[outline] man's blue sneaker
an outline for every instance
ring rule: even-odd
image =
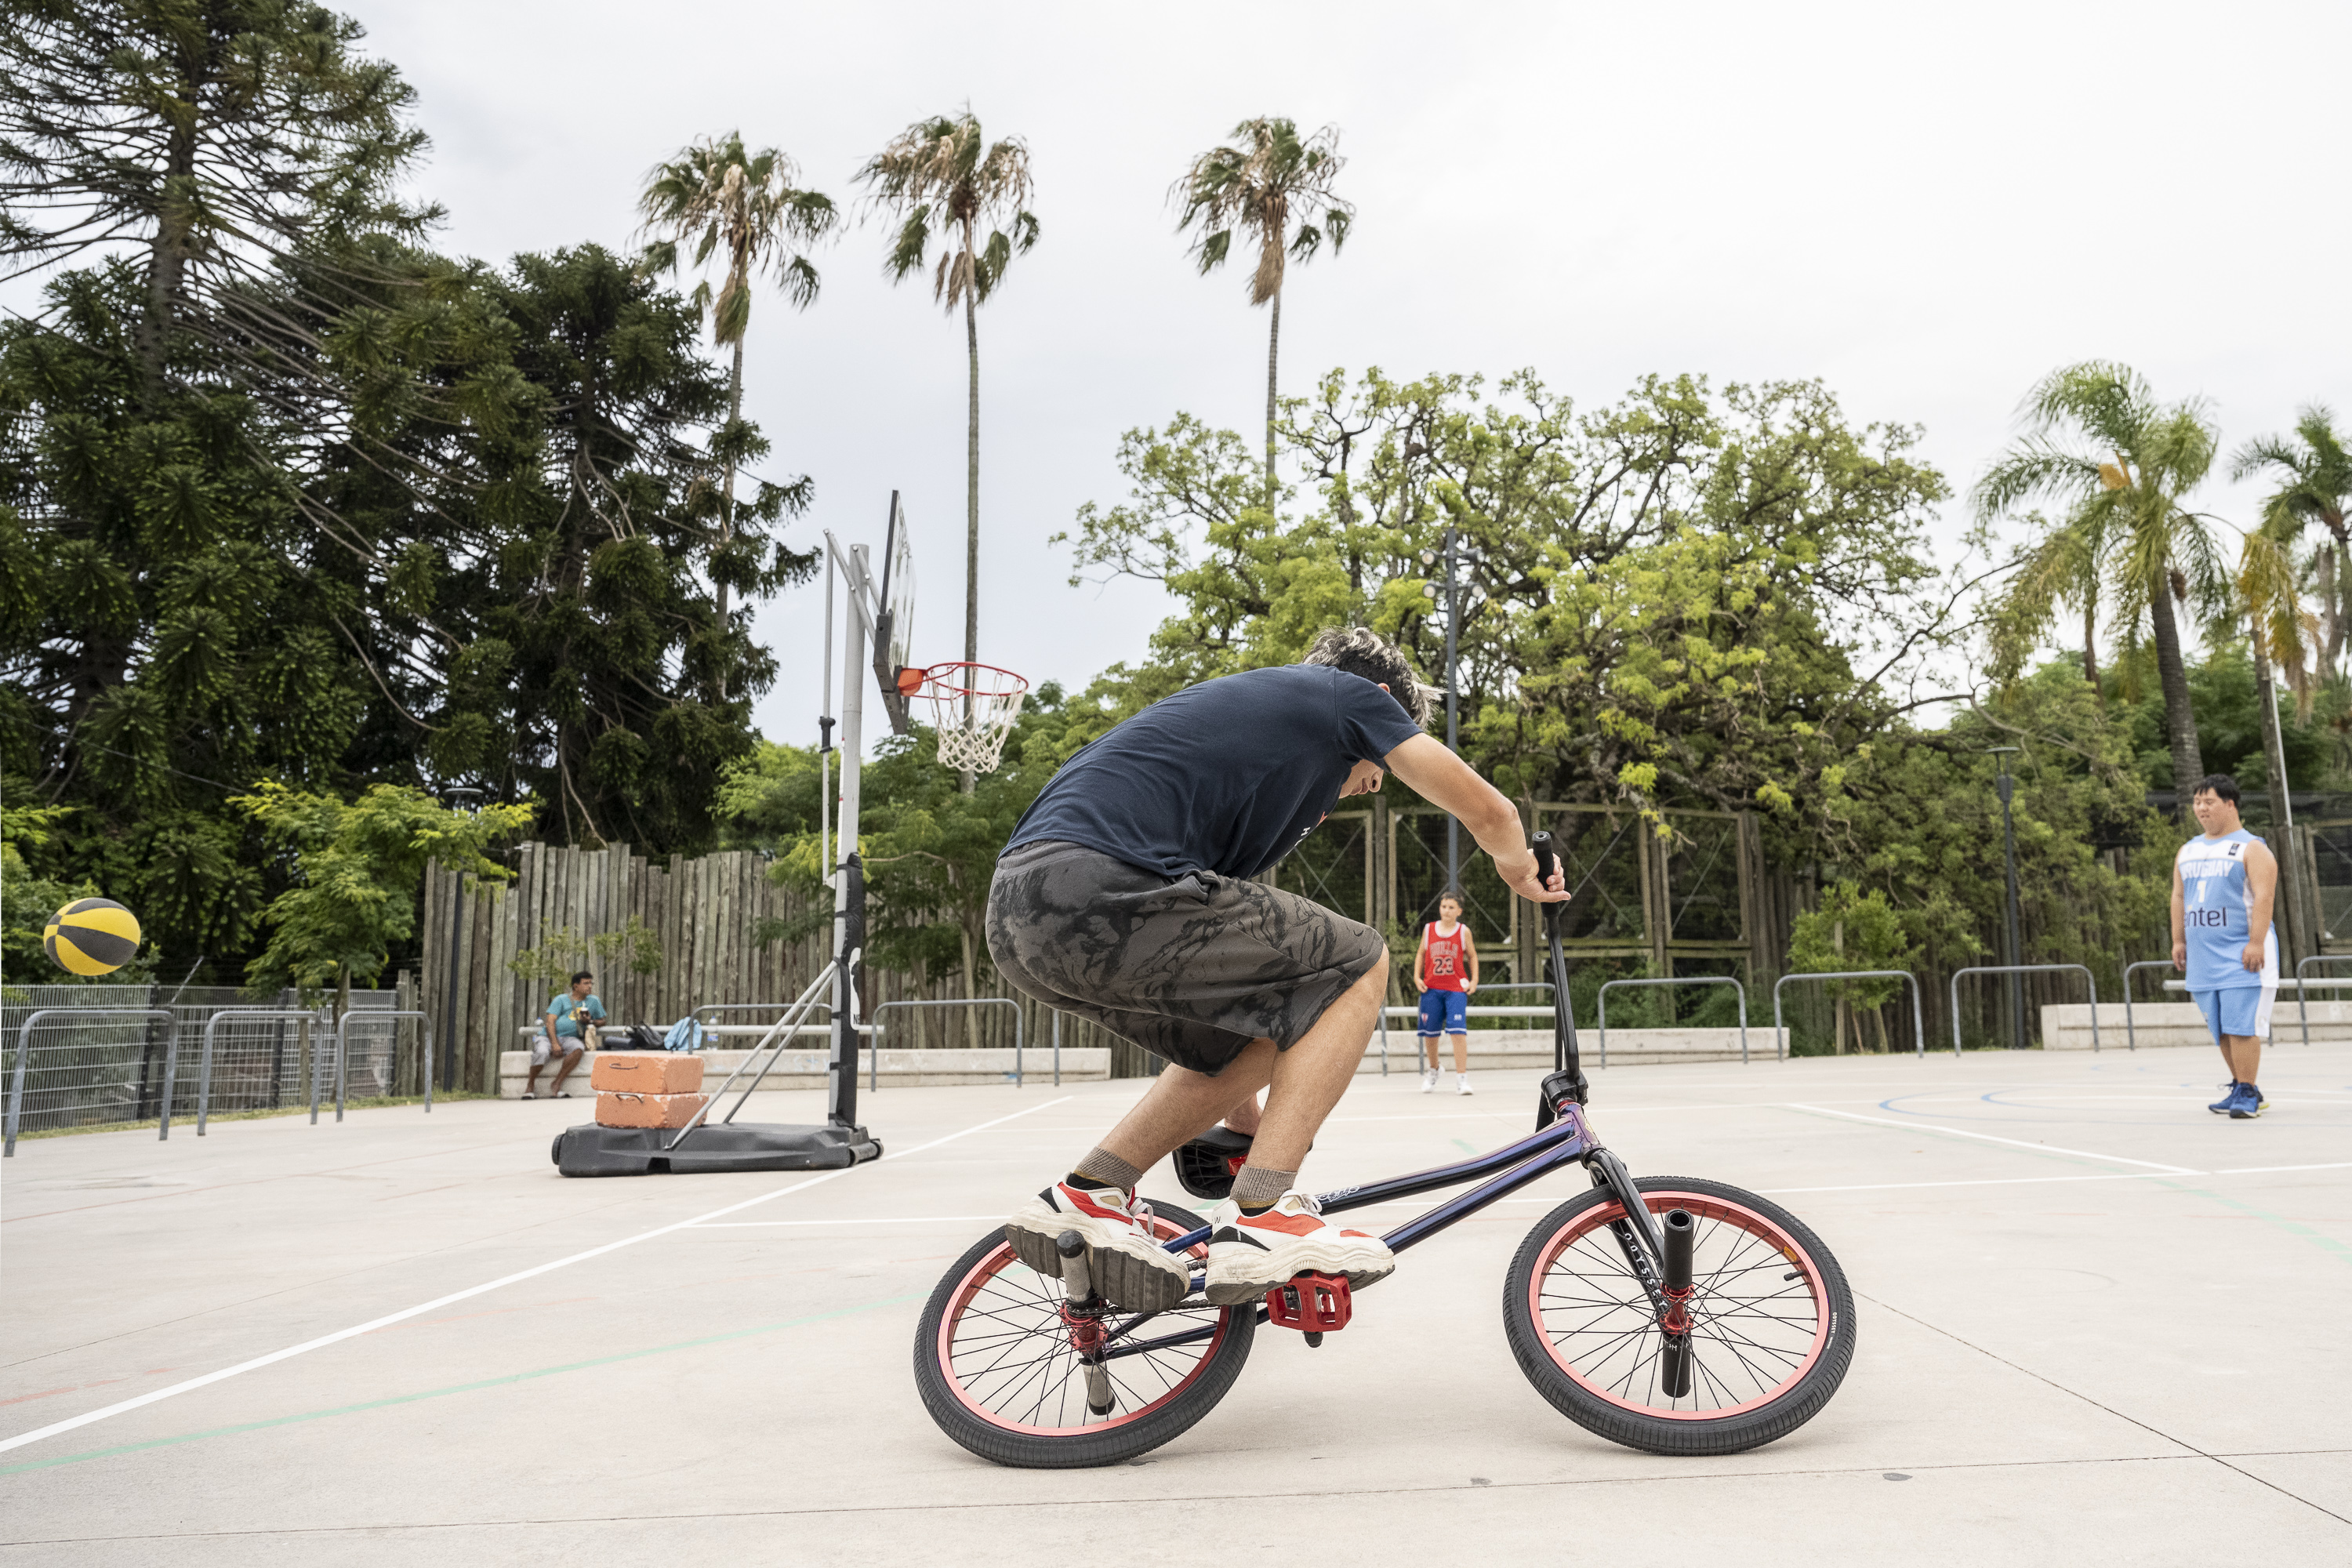
[[[2233,1081],[2223,1086],[2224,1091],[2222,1099],[2208,1106],[2210,1111],[2219,1114],[2226,1114],[2231,1111],[2242,1086]]]
[[[2243,1086],[2252,1096],[2257,1103],[2257,1110],[2267,1110],[2270,1103],[2256,1085],[2249,1083]]]
[[[2258,1117],[2263,1107],[2259,1091],[2254,1085],[2240,1083],[2236,1088],[2228,1113],[2231,1120],[2247,1120]]]

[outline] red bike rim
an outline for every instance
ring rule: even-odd
[[[1610,1224],[1624,1215],[1615,1201],[1580,1213],[1545,1243],[1529,1282],[1528,1306],[1554,1363],[1565,1375],[1599,1399],[1638,1415],[1679,1421],[1718,1421],[1768,1405],[1801,1382],[1826,1348],[1833,1315],[1819,1267],[1794,1237],[1769,1217],[1742,1205],[1698,1193],[1645,1191],[1643,1198],[1654,1214],[1682,1207],[1700,1223],[1695,1244],[1691,1391],[1671,1399],[1656,1387],[1663,1341],[1650,1300],[1627,1266]]]
[[[1231,1310],[1204,1306],[1160,1311],[1140,1329],[1139,1338],[1155,1338],[1199,1327],[1214,1327],[1210,1338],[1172,1348],[1116,1358],[1106,1364],[1119,1403],[1110,1414],[1097,1417],[1087,1407],[1083,1371],[1061,1322],[1061,1282],[1039,1276],[1021,1263],[1008,1242],[985,1254],[956,1286],[941,1319],[935,1351],[948,1384],[971,1415],[1001,1429],[1040,1437],[1071,1437],[1108,1431],[1165,1408],[1195,1382],[1226,1342]],[[1183,1235],[1183,1229],[1155,1215],[1153,1225],[1163,1239]],[[1190,1256],[1203,1258],[1206,1247],[1195,1246]]]

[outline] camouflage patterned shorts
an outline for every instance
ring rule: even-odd
[[[985,917],[991,956],[1013,987],[1049,1006],[1087,1018],[1177,1065],[1205,1074],[1217,1074],[1255,1038],[1266,1036],[1286,1050],[1307,1033],[1333,1002],[1388,955],[1379,933],[1306,899],[1249,880],[1197,871],[1172,880],[1073,843],[1045,840],[1011,850],[998,862]]]

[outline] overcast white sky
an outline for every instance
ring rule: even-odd
[[[2352,8],[2340,4],[1588,5],[779,5],[725,0],[341,0],[420,92],[419,119],[436,142],[421,187],[449,208],[446,247],[491,258],[589,239],[624,244],[644,171],[693,138],[730,130],[791,153],[814,185],[845,200],[857,163],[912,120],[969,102],[988,132],[1030,143],[1045,237],[982,314],[982,658],[1073,684],[1142,649],[1163,603],[1143,584],[1072,590],[1048,539],[1084,500],[1122,498],[1112,459],[1119,433],[1183,409],[1249,431],[1262,416],[1265,314],[1247,308],[1239,274],[1196,277],[1174,232],[1165,190],[1191,156],[1256,113],[1339,127],[1360,225],[1345,253],[1294,272],[1285,300],[1285,391],[1332,367],[1503,372],[1528,365],[1586,405],[1612,399],[1643,372],[1825,379],[1854,418],[1924,425],[1926,453],[1963,489],[2006,438],[2020,394],[2057,364],[2098,356],[2137,366],[2165,396],[2209,398],[2230,444],[2285,426],[2305,401],[2352,412],[2352,291],[2345,288],[2345,62],[2352,57]],[[824,296],[803,315],[763,295],[749,339],[746,408],[777,444],[772,470],[814,475],[818,505],[802,528],[878,544],[888,490],[902,489],[920,533],[919,662],[960,657],[965,382],[963,336],[919,288],[882,279],[882,229],[865,226],[823,254]],[[761,615],[783,677],[759,713],[772,737],[814,739],[821,585],[783,595]],[[2217,481],[2207,505],[2243,520],[2252,498]]]

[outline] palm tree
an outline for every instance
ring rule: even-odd
[[[1203,276],[1226,261],[1236,226],[1257,246],[1256,265],[1248,286],[1251,305],[1271,305],[1265,425],[1266,507],[1275,506],[1278,351],[1282,289],[1287,258],[1309,260],[1328,237],[1335,255],[1343,246],[1356,209],[1330,188],[1345,161],[1337,152],[1338,131],[1329,125],[1304,142],[1289,119],[1260,117],[1234,126],[1231,142],[1199,155],[1171,188],[1171,198],[1181,205],[1179,230],[1199,226],[1192,251]]]
[[[2334,426],[2332,411],[2315,404],[2299,410],[2293,440],[2267,436],[2245,444],[2232,458],[2232,479],[2242,479],[2259,475],[2275,476],[2280,485],[2263,503],[2263,531],[2290,544],[2307,524],[2315,521],[2326,529],[2331,538],[2317,552],[2317,586],[2322,604],[2320,633],[2324,668],[2332,674],[2337,666],[2352,616],[2352,529],[2347,529],[2347,510],[2352,510],[2352,453]]]
[[[967,108],[961,114],[917,121],[868,162],[856,177],[869,188],[871,204],[891,213],[899,224],[884,268],[895,283],[923,268],[936,232],[942,244],[933,274],[934,298],[951,315],[962,306],[968,349],[966,661],[977,661],[979,507],[980,379],[975,310],[999,287],[1012,257],[1031,250],[1040,235],[1039,220],[1027,209],[1033,192],[1028,150],[1017,137],[987,145],[980,124]]]
[[[694,240],[692,265],[698,269],[723,249],[724,279],[715,295],[706,278],[691,296],[698,308],[710,310],[715,343],[732,349],[719,552],[723,558],[734,532],[736,472],[740,453],[744,336],[751,318],[751,278],[763,268],[771,271],[789,303],[803,310],[818,297],[820,277],[804,250],[827,236],[840,220],[831,198],[799,186],[799,171],[791,159],[774,148],[747,153],[740,132],[696,143],[650,172],[638,205],[647,232],[658,236],[644,254],[648,271],[676,270],[681,241]],[[723,626],[729,613],[728,569],[722,561],[715,569],[718,615]]]
[[[2064,528],[2079,534],[2126,625],[2148,617],[2162,692],[2179,812],[2186,814],[2203,766],[2186,677],[2175,598],[2210,602],[2227,593],[2226,576],[2206,517],[2188,510],[2184,498],[2208,475],[2217,452],[2217,433],[2200,401],[2160,405],[2143,378],[2121,364],[2090,362],[2056,370],[2032,391],[2020,408],[2028,429],[1976,483],[1971,496],[1979,521],[1988,524],[2030,499],[2045,496],[2071,508]],[[2029,577],[2011,585],[2013,597],[2041,591]],[[2012,611],[2030,610],[2011,598]]]

